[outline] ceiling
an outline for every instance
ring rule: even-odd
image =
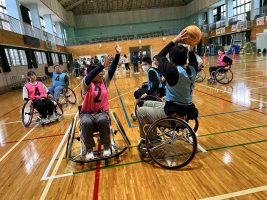
[[[115,12],[126,11],[137,10],[150,9],[161,8],[174,7],[187,5],[189,3],[193,1],[194,0],[58,0],[59,3],[68,11],[73,11],[74,15],[84,15],[89,14],[106,13]]]

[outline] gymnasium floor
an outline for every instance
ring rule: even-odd
[[[267,199],[267,175],[266,171],[267,163],[267,122],[266,118],[267,112],[267,57],[251,55],[237,57],[233,66],[234,80],[228,85],[208,85],[206,80],[196,84],[193,100],[200,112],[199,119],[198,141],[202,148],[188,166],[178,170],[166,170],[154,164],[141,161],[136,146],[138,142],[139,134],[137,123],[132,121],[130,115],[134,108],[134,101],[133,92],[146,78],[145,74],[136,75],[118,71],[116,77],[112,82],[109,89],[110,106],[112,111],[116,112],[132,144],[131,148],[120,158],[120,162],[110,160],[109,167],[105,167],[105,162],[82,165],[65,160],[65,152],[67,137],[66,133],[73,117],[77,111],[77,105],[64,107],[64,119],[58,123],[54,123],[43,127],[33,124],[28,128],[24,128],[20,120],[20,110],[23,104],[21,91],[13,91],[0,96],[1,107],[0,112],[0,199],[110,199],[201,199],[205,198],[216,199],[234,198],[239,199]],[[80,79],[71,78],[71,88],[75,91],[80,103]],[[207,58],[206,70],[216,62],[216,58]]]

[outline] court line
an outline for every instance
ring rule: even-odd
[[[26,139],[22,141],[24,142],[25,141],[29,141],[41,139],[52,137],[55,137],[65,135],[63,134],[59,134],[55,135],[47,136],[32,138],[30,139]],[[19,141],[10,141],[8,142],[4,142],[0,144],[6,144],[15,143]]]
[[[248,108],[248,109],[258,113],[260,113],[264,115],[267,115],[267,114],[266,114],[262,112],[257,110],[251,109],[249,107],[235,103],[229,100],[224,99],[220,97],[210,94],[207,93],[199,90],[195,89],[197,91],[208,95],[224,101],[231,103],[235,105],[237,105],[243,107]],[[256,99],[250,98],[250,100],[255,100],[253,101],[262,102]],[[203,86],[208,87],[208,86],[203,85]],[[212,89],[215,89],[211,87],[209,87]],[[226,91],[225,91],[225,92],[229,93]]]
[[[263,125],[258,126],[243,128],[237,129],[224,131],[211,133],[209,134],[200,135],[197,137],[206,137],[215,135],[227,133],[232,132],[237,132],[245,130],[248,130],[260,128],[267,127],[267,124],[265,124]]]
[[[71,123],[65,133],[57,149],[50,162],[46,169],[46,170],[43,175],[41,179],[42,180],[46,180],[47,176],[49,172],[52,167],[52,166],[60,151],[66,139],[71,128],[71,124],[73,123]],[[74,122],[76,123],[76,119],[78,115],[78,110],[76,114],[74,117],[75,118]]]
[[[244,190],[239,191],[226,194],[210,197],[204,198],[200,200],[219,200],[232,198],[241,196],[255,193],[265,191],[267,190],[267,185],[263,185],[265,186],[256,187]]]
[[[258,140],[256,141],[244,143],[233,145],[224,146],[220,147],[209,148],[205,149],[208,151],[212,151],[224,149],[238,147],[245,146],[253,144],[264,143],[262,142],[267,142],[267,140]]]
[[[132,128],[132,125],[131,124],[128,116],[125,108],[123,102],[121,98],[120,93],[119,91],[115,80],[113,80],[118,94],[121,106],[122,106],[123,112],[127,122],[129,128]]]
[[[20,139],[14,146],[10,149],[9,150],[5,155],[0,158],[0,162],[1,162],[16,148],[29,134],[40,124],[36,124],[33,128]]]
[[[22,121],[14,121],[10,122],[5,122],[0,124],[1,125],[11,124],[18,123],[22,123]]]
[[[45,200],[46,197],[52,184],[53,180],[54,179],[49,179],[44,190],[43,190],[42,194],[40,198],[40,200]],[[57,162],[55,167],[52,173],[52,175],[55,175],[58,170],[62,160],[64,156],[64,154],[66,150],[67,144],[66,144],[63,149],[60,156],[58,161]]]

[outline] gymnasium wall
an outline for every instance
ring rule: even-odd
[[[0,36],[1,34],[0,40],[0,44],[5,45],[9,45],[23,47],[32,48],[32,46],[28,45],[25,44],[23,39],[23,35],[22,35],[12,32],[1,29],[0,30]],[[53,51],[62,52],[66,53],[66,50],[64,46],[61,46],[57,45],[57,49],[54,50],[50,48],[47,48],[46,44],[44,41],[40,40],[40,46],[37,47],[33,47],[39,49]]]
[[[82,56],[89,55],[94,56],[97,54],[105,54],[105,53],[113,55],[115,54],[115,52],[114,48],[117,42],[122,48],[122,54],[129,54],[129,48],[131,47],[146,46],[151,46],[151,48],[152,54],[157,53],[167,44],[175,37],[173,36],[167,36],[165,37],[161,37],[144,39],[140,40],[133,40],[116,42],[112,42],[97,44],[80,45],[74,46],[67,46],[66,48],[68,52],[72,53],[74,58],[79,58],[77,57]]]

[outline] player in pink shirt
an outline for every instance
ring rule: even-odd
[[[50,95],[48,90],[46,86],[41,82],[35,80],[37,79],[36,75],[34,71],[30,71],[27,73],[27,77],[30,81],[24,85],[23,90],[23,99],[28,102],[33,103],[33,107],[36,108],[40,115],[41,119],[41,123],[49,123],[51,119],[52,121],[53,116],[54,104],[51,100],[48,99],[48,97],[52,98],[52,95]],[[47,119],[47,115],[49,116]]]
[[[81,132],[86,148],[86,159],[90,160],[94,159],[93,146],[94,148],[95,144],[93,137],[93,133],[97,130],[99,131],[101,143],[104,147],[103,156],[106,157],[111,155],[110,142],[110,133],[109,110],[108,93],[107,89],[113,76],[115,72],[120,58],[121,48],[117,44],[115,48],[116,52],[116,55],[109,69],[107,75],[103,70],[108,67],[111,61],[111,56],[106,57],[104,64],[98,63],[90,66],[87,71],[88,72],[87,76],[83,79],[82,84],[82,92],[84,100],[81,110],[80,117]]]

